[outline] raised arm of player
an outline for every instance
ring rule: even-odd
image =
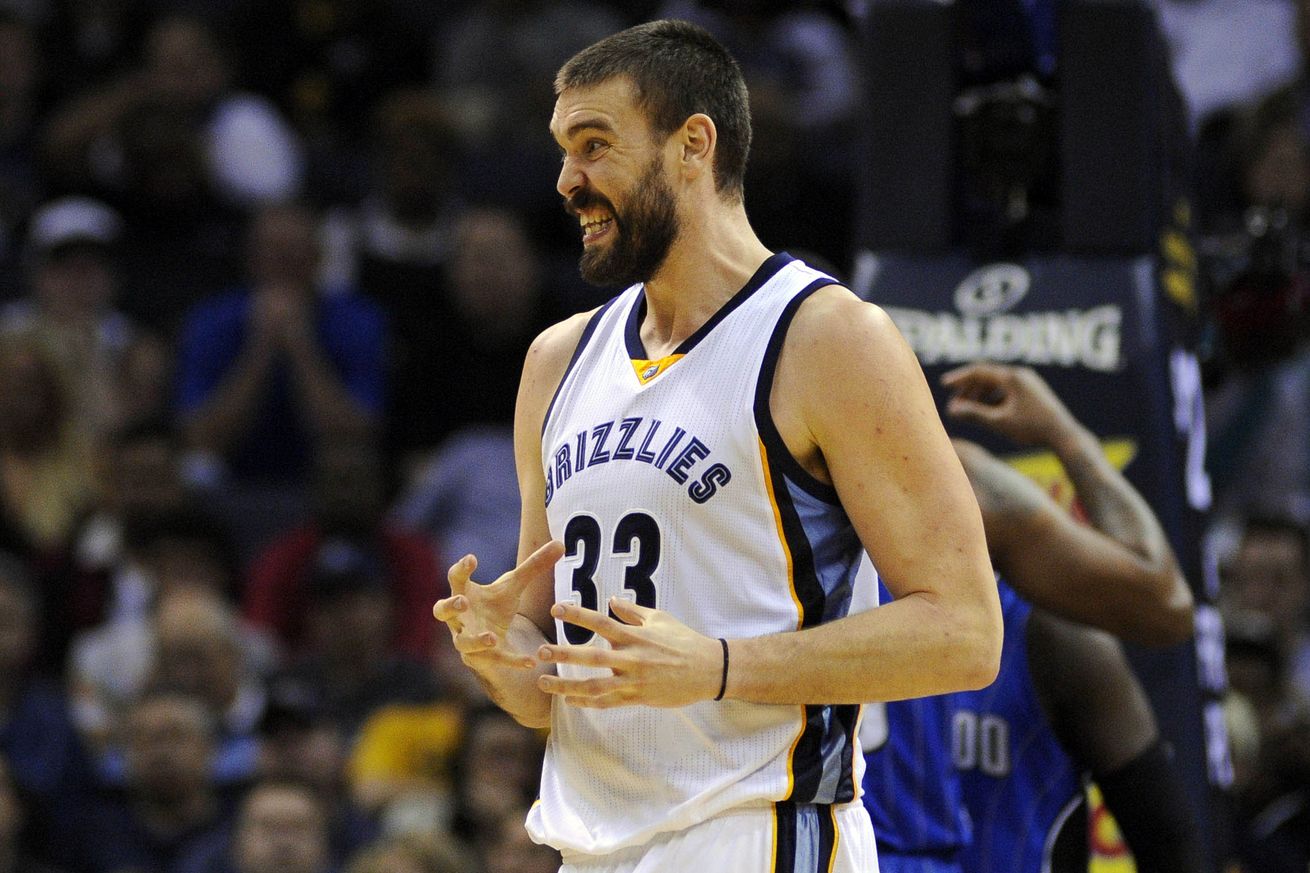
[[[477,561],[468,555],[450,569],[451,596],[436,603],[434,616],[447,624],[463,661],[473,671],[491,698],[520,722],[531,727],[549,726],[551,697],[538,688],[537,678],[555,668],[534,658],[539,647],[554,635],[549,611],[554,600],[553,567],[565,551],[561,543],[551,540],[545,510],[540,434],[546,410],[591,313],[580,314],[548,329],[535,340],[527,355],[516,403],[514,443],[521,502],[519,566],[488,586],[470,581]]]
[[[918,361],[885,314],[835,285],[816,292],[799,308],[780,356],[771,402],[774,420],[790,452],[813,475],[831,483],[896,601],[887,606],[800,631],[728,640],[730,654],[725,696],[759,703],[838,704],[921,696],[989,685],[998,670],[1002,627],[997,593],[976,500],[937,415]],[[615,675],[586,679],[540,678],[541,687],[574,705],[602,707],[636,704],[679,706],[713,697],[720,686],[723,656],[719,642],[693,632],[666,613],[612,599],[609,605],[621,621],[573,605],[555,605],[554,615],[600,633],[614,648],[543,645],[542,658],[610,668]]]
[[[982,363],[948,373],[942,381],[955,392],[947,407],[948,415],[989,427],[1020,444],[1042,446],[1053,450],[1065,468],[1093,526],[1082,525],[1033,482],[977,445],[959,440],[955,445],[978,497],[994,562],[1020,594],[1042,608],[1143,645],[1169,645],[1181,642],[1192,634],[1192,597],[1159,522],[1143,498],[1105,457],[1096,438],[1072,416],[1033,370]]]

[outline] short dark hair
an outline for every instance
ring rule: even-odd
[[[752,137],[748,91],[740,68],[730,53],[703,28],[685,21],[661,20],[635,26],[612,35],[584,49],[563,65],[554,81],[557,95],[571,88],[594,86],[623,76],[631,81],[636,89],[638,101],[655,133],[666,137],[677,129],[693,114],[702,113],[713,119],[718,135],[713,167],[716,191],[742,195],[746,162]]]

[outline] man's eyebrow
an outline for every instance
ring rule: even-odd
[[[600,118],[595,118],[591,119],[584,119],[574,123],[567,128],[564,138],[567,140],[574,138],[578,133],[587,130],[594,130],[612,135],[615,131],[608,122]]]

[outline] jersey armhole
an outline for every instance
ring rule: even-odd
[[[756,385],[754,404],[754,418],[772,470],[788,479],[815,498],[831,504],[839,503],[836,488],[817,479],[804,468],[787,447],[773,419],[770,407],[771,390],[775,379],[777,363],[790,325],[801,305],[816,291],[824,287],[839,284],[836,280],[826,276],[817,279],[806,286],[789,301],[778,318],[765,350]]]
[[[600,320],[612,305],[619,299],[620,295],[610,299],[597,310],[587,322],[568,363],[553,394],[542,420],[541,431],[544,435],[557,401],[582,354],[599,324]]]

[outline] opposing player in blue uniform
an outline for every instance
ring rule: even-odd
[[[1095,439],[1079,425],[1034,372],[995,365],[974,365],[945,377],[956,393],[947,414],[986,426],[1020,443],[1052,449],[1060,457],[1094,526],[1080,525],[1036,485],[976,445],[957,441],[957,448],[980,501],[993,558],[1025,596],[1051,610],[1146,645],[1170,645],[1190,635],[1191,597],[1157,521],[1142,499],[1103,456]],[[987,734],[980,734],[978,708],[958,713],[957,695],[886,704],[886,733],[866,731],[865,803],[873,819],[882,869],[894,873],[949,873],[968,861],[970,871],[1012,870],[1006,851],[990,855],[984,868],[965,849],[994,843],[999,832],[1034,826],[1033,810],[1001,802],[990,815],[962,814],[962,784],[951,757],[953,727],[956,760],[970,773],[981,773],[983,738],[988,742],[987,770],[1001,771],[997,713],[988,713]],[[1089,680],[1094,688],[1099,676],[1113,693],[1071,698],[1079,722],[1104,726],[1105,732],[1085,742],[1072,727],[1058,737],[1045,717],[1024,723],[1038,726],[1058,767],[1038,764],[1059,803],[1040,813],[1044,835],[1082,787],[1082,774],[1088,765],[1104,776],[1126,762],[1138,764],[1128,772],[1125,793],[1111,777],[1112,806],[1133,824],[1178,811],[1184,818],[1174,827],[1158,831],[1165,844],[1190,831],[1186,805],[1163,759],[1151,715],[1113,639],[1040,613],[1029,628],[1027,606],[1006,587],[1007,646],[1012,672],[1004,675],[1028,688],[1026,667],[1027,633],[1034,631],[1045,664],[1074,653],[1067,689],[1079,688],[1073,676],[1085,665],[1097,665]],[[1140,788],[1134,780],[1161,775],[1160,790]],[[1155,810],[1134,810],[1132,796],[1150,797]],[[1138,853],[1151,858],[1150,838],[1137,838]],[[1058,687],[1047,705],[1068,701]],[[1113,699],[1127,704],[1113,709]]]
[[[955,392],[946,409],[953,418],[984,424],[1022,444],[1050,447],[1068,474],[1091,524],[1077,524],[1033,483],[978,446],[957,441],[957,449],[982,506],[990,551],[999,574],[1006,633],[1000,675],[988,689],[958,693],[953,721],[953,753],[974,831],[962,859],[965,873],[1071,873],[1088,869],[1087,823],[1083,814],[1086,778],[1094,778],[1143,872],[1200,873],[1199,833],[1191,807],[1162,740],[1151,707],[1116,639],[1090,623],[1143,643],[1176,643],[1190,635],[1192,600],[1161,528],[1146,503],[1106,459],[1096,438],[1080,425],[1032,370],[983,364],[951,372],[943,380]],[[1087,624],[1071,622],[1029,604],[1029,599]]]

